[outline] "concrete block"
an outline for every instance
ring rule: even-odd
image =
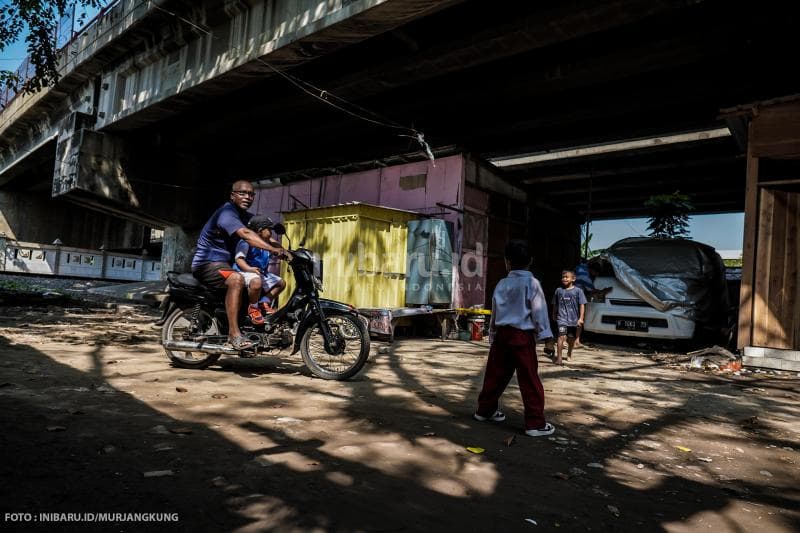
[[[766,357],[766,351],[763,347],[758,347],[746,346],[744,349],[744,356],[761,357]]]
[[[791,371],[800,372],[800,361],[792,360],[782,360],[782,369],[784,370]]]
[[[106,263],[105,273],[105,277],[109,279],[114,279],[134,281],[142,279],[142,268],[143,260],[139,257],[114,255],[110,255],[105,258]]]
[[[791,361],[800,361],[800,351],[796,350],[761,347],[751,347],[749,346],[744,348],[744,355],[752,357],[761,357],[772,358]]]
[[[781,359],[769,357],[757,357],[745,355],[743,358],[743,362],[744,366],[751,367],[766,368],[778,370],[783,370],[783,360]]]

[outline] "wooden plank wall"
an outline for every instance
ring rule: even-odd
[[[800,220],[800,193],[773,190],[764,188],[760,191],[757,244],[755,258],[755,271],[753,293],[753,314],[752,345],[771,348],[800,350],[800,321],[796,305],[800,298],[800,283],[797,276],[800,271],[800,255],[797,231]]]
[[[797,309],[800,298],[800,255],[797,231],[800,223],[800,193],[776,190],[765,186],[759,187],[759,159],[782,158],[797,158],[800,154],[800,100],[795,99],[752,107],[748,135],[748,141],[742,281],[740,300],[738,347],[755,346],[782,349],[800,350],[800,314]]]

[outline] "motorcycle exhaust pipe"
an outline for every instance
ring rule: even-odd
[[[212,354],[239,355],[239,351],[235,350],[233,347],[229,347],[222,344],[214,344],[201,342],[179,341],[170,340],[162,343],[165,349],[170,350],[192,352],[199,352]]]

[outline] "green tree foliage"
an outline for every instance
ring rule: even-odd
[[[724,259],[723,262],[726,267],[731,268],[737,267],[740,268],[743,266],[743,260],[740,256],[738,259]]]
[[[651,237],[672,239],[689,238],[688,226],[690,217],[689,213],[694,209],[688,196],[676,191],[676,193],[652,196],[644,203],[650,213],[648,220],[648,228]]]
[[[34,70],[33,76],[23,80],[14,72],[0,69],[0,84],[13,87],[19,92],[33,93],[58,81],[56,38],[56,31],[59,20],[65,15],[73,12],[73,8],[88,8],[96,10],[105,4],[105,0],[9,0],[0,4],[0,52],[24,37],[31,64]],[[76,27],[80,26],[85,16],[85,9],[80,20],[76,21]]]
[[[581,244],[581,251],[583,259],[588,259],[599,255],[605,251],[605,249],[591,249],[591,242],[593,235],[592,233],[588,233],[588,235],[585,235],[583,242]]]

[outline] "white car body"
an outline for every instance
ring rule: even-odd
[[[605,297],[605,302],[588,302],[586,308],[584,329],[591,332],[605,334],[650,338],[673,339],[690,339],[694,334],[696,323],[692,320],[674,316],[655,309],[624,286],[615,277],[596,277],[594,285],[595,289],[613,288]]]

